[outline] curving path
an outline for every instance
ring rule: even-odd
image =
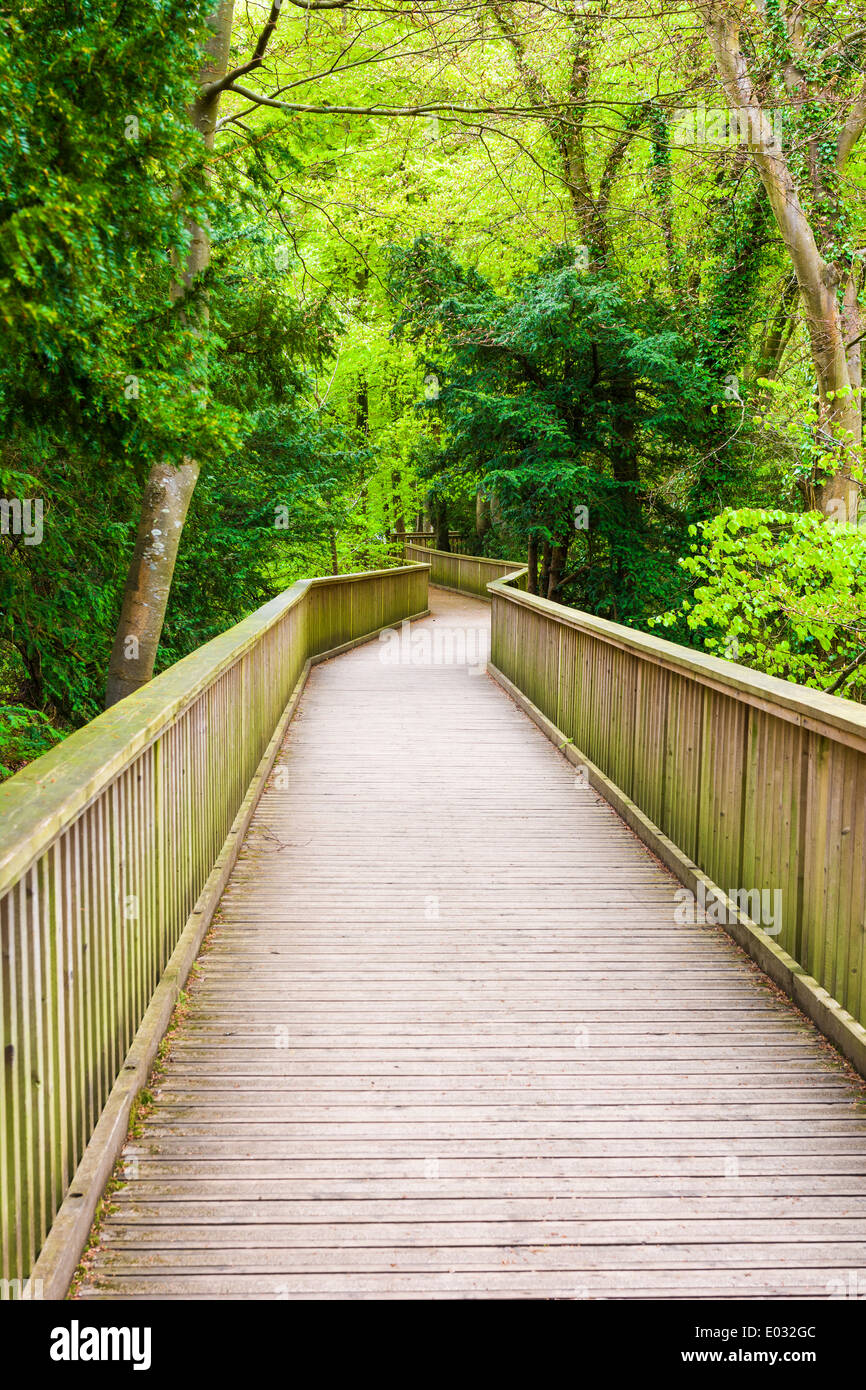
[[[414,625],[401,649],[376,641],[314,668],[204,951],[151,1108],[125,1150],[126,1180],[114,1196],[79,1297],[213,1298],[480,1297],[836,1297],[866,1292],[866,1118],[859,1081],[719,928],[676,924],[677,883],[476,663],[490,621],[487,606],[433,589],[434,616]]]

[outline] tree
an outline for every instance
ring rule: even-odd
[[[108,707],[149,680],[153,672],[180,541],[190,501],[199,476],[200,462],[192,453],[153,460],[141,501],[136,535],[108,669],[105,703]],[[206,42],[190,120],[207,148],[212,150],[220,95],[220,82],[226,76],[234,5],[233,0],[220,0],[208,21],[213,34]],[[210,239],[205,216],[187,215],[188,246],[170,296],[176,307],[182,305],[192,326],[202,306],[190,304],[210,260]],[[197,353],[191,361],[186,381],[180,385],[191,397],[207,392],[206,364]]]
[[[47,711],[60,728],[80,723],[97,712],[138,514],[138,532],[152,539],[153,575],[141,544],[134,550],[131,577],[144,576],[132,591],[150,599],[151,632],[138,657],[163,666],[260,603],[284,553],[303,528],[298,508],[287,530],[275,530],[275,506],[302,484],[287,463],[290,439],[324,497],[357,478],[360,457],[313,398],[309,376],[333,354],[338,321],[322,303],[299,305],[294,298],[289,256],[254,180],[218,161],[205,199],[201,167],[208,145],[189,122],[185,102],[198,71],[197,45],[208,37],[190,0],[119,0],[64,16],[52,6],[35,13],[25,41],[12,20],[0,31],[9,70],[8,155],[0,172],[0,283],[4,355],[0,364],[1,491],[18,499],[36,496],[46,512],[39,545],[15,534],[0,533],[0,667],[14,673],[12,702]],[[185,620],[176,611],[164,652],[156,652],[181,530],[158,520],[160,478],[167,472],[169,489],[197,475],[199,457],[206,460],[208,507],[199,508],[184,571]],[[208,575],[205,567],[230,534],[239,548],[233,568]],[[38,102],[39,77],[51,62],[53,79]],[[180,295],[171,256],[191,280]],[[128,595],[118,631],[130,637]],[[252,524],[237,522],[241,496]]]
[[[0,37],[5,75],[0,172],[0,291],[3,352],[0,356],[0,416],[4,432],[0,471],[4,492],[39,494],[47,509],[42,544],[29,547],[14,536],[0,538],[0,584],[3,594],[0,636],[14,645],[27,670],[27,698],[47,703],[73,722],[93,713],[90,682],[94,661],[105,660],[100,638],[112,615],[128,519],[148,456],[162,452],[183,425],[172,396],[176,372],[190,351],[189,335],[160,312],[167,286],[166,256],[184,249],[183,203],[191,204],[197,149],[182,107],[203,33],[195,0],[133,0],[59,5],[53,1],[19,16],[0,14]],[[149,388],[139,399],[143,361],[149,365]]]
[[[678,612],[669,612],[657,621],[667,628],[682,619],[709,651],[758,670],[819,689],[863,701],[866,694],[866,532],[826,525],[816,511],[798,515],[775,510],[736,509],[726,510],[708,522],[690,529],[695,539],[681,564],[692,580],[695,591]]]
[[[399,313],[396,331],[423,345],[442,385],[438,397],[426,404],[443,420],[443,469],[466,474],[494,493],[514,531],[528,547],[530,586],[554,599],[571,591],[583,605],[626,622],[643,622],[671,587],[676,547],[694,515],[695,497],[681,509],[663,498],[665,476],[725,437],[719,418],[711,408],[722,392],[703,370],[690,344],[666,326],[663,308],[648,301],[629,303],[616,283],[575,266],[574,247],[561,246],[532,271],[499,293],[475,271],[459,265],[442,247],[421,237],[410,248],[393,251],[391,287]]]
[[[787,14],[778,0],[767,3],[758,19],[742,0],[713,0],[699,8],[727,99],[749,136],[754,159],[790,260],[803,303],[821,404],[820,428],[826,445],[825,476],[816,497],[824,515],[845,521],[857,520],[862,481],[862,422],[859,301],[860,270],[850,238],[850,216],[841,179],[866,122],[866,84],[852,58],[863,49],[863,30],[839,37],[836,24],[826,24],[822,7],[794,6]],[[792,129],[785,148],[771,119],[770,101],[785,102]],[[750,60],[741,43],[748,8]]]
[[[642,129],[648,134],[652,148],[652,177],[649,183],[658,207],[672,289],[678,288],[679,273],[672,227],[668,117],[662,104],[655,100],[616,103],[624,108],[621,124],[608,133],[607,141],[591,124],[591,91],[599,50],[605,47],[605,32],[598,15],[567,5],[562,12],[566,53],[564,99],[559,99],[532,61],[514,6],[501,0],[487,0],[497,26],[510,47],[527,100],[536,105],[538,115],[550,135],[570,201],[580,241],[585,248],[586,268],[599,268],[613,263],[614,247],[610,216],[614,183],[633,140]],[[593,187],[592,162],[599,164],[597,191]],[[588,135],[592,135],[593,153],[588,149]]]
[[[106,698],[107,707],[148,681],[152,676],[184,523],[202,463],[193,453],[175,454],[152,463],[142,499],[136,536],[109,665]],[[261,66],[282,7],[282,0],[275,0],[249,59],[228,71],[235,0],[219,0],[208,21],[212,34],[207,42],[190,111],[192,124],[208,151],[213,150],[222,93],[241,76]],[[188,248],[171,292],[176,308],[192,318],[206,311],[206,301],[195,301],[210,260],[211,238],[206,217],[188,216]],[[193,406],[208,394],[207,357],[194,359],[182,388],[189,394]],[[291,4],[306,10],[343,9],[349,0],[290,0]]]

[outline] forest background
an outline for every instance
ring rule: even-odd
[[[0,5],[0,336],[0,776],[4,776],[300,577],[394,564],[394,533],[432,528],[442,549],[457,530],[464,550],[528,563],[532,591],[849,699],[866,698],[866,530],[862,500],[861,301],[863,279],[866,11],[860,1],[660,4],[653,0],[463,0],[380,4],[333,0],[49,0]]]

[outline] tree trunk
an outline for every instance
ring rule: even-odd
[[[110,659],[106,695],[106,708],[112,705],[151,679],[173,575],[179,540],[199,471],[199,465],[190,459],[184,466],[154,465],[145,488],[132,560],[128,571],[119,625]]]
[[[527,557],[528,576],[527,581],[527,592],[531,594],[538,594],[538,550],[537,537],[533,534],[528,538]]]
[[[842,313],[836,296],[841,276],[837,266],[823,259],[784,153],[766,113],[756,95],[739,39],[740,20],[735,10],[711,1],[700,6],[715,60],[731,109],[738,111],[740,124],[749,130],[753,142],[753,157],[797,278],[806,320],[819,393],[820,423],[824,434],[833,436],[832,476],[816,492],[819,508],[829,519],[856,521],[860,490],[851,473],[860,458],[862,442],[862,412],[859,397],[853,392]]]
[[[849,380],[855,395],[855,402],[861,419],[861,441],[862,439],[862,398],[861,394],[863,381],[862,360],[862,343],[859,338],[862,331],[862,318],[860,310],[859,300],[862,278],[862,267],[856,260],[851,269],[845,288],[842,309],[842,322],[843,338],[846,345],[846,354]]]
[[[637,485],[640,481],[638,449],[636,437],[636,388],[633,380],[628,380],[617,393],[616,399],[619,406],[619,414],[615,438],[610,451],[611,469],[617,483],[623,484],[618,497],[618,502],[624,525],[633,530],[638,524],[641,510],[637,492]]]
[[[546,593],[547,599],[554,599],[559,588],[561,579],[565,572],[569,548],[569,542],[552,545],[550,556],[550,563]]]
[[[362,435],[367,435],[369,431],[369,401],[367,381],[365,377],[361,376],[358,384],[356,400],[356,428]]]
[[[144,490],[135,541],[108,670],[105,701],[106,709],[152,679],[178,549],[189,505],[199,475],[200,463],[186,456],[179,464],[166,459],[152,465]],[[210,150],[213,146],[220,94],[210,96],[202,89],[226,75],[235,0],[218,0],[209,20],[213,32],[199,76],[199,89],[190,109],[191,119]],[[190,222],[191,241],[187,259],[171,292],[173,301],[182,301],[198,276],[206,269],[210,258],[210,239],[206,227]],[[200,381],[190,382],[190,390],[200,389]]]
[[[543,595],[547,595],[548,591],[551,561],[551,547],[549,539],[544,539],[542,543],[542,557],[541,570],[539,580],[539,592]]]
[[[393,469],[391,476],[394,518],[394,532],[401,536],[405,535],[405,521],[400,494],[401,476],[399,470]]]
[[[489,500],[484,492],[480,488],[476,494],[476,506],[475,527],[477,539],[481,540],[490,527],[490,513]]]
[[[331,573],[336,576],[340,573],[339,568],[337,547],[336,534],[334,530],[330,531],[330,544],[332,568]]]
[[[441,551],[450,552],[448,509],[444,499],[440,499],[434,504],[435,548]]]
[[[775,379],[779,371],[783,357],[796,321],[795,310],[800,288],[792,275],[782,289],[777,307],[766,329],[758,354],[756,366],[753,375],[769,379]]]

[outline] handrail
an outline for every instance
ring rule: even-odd
[[[428,549],[435,547],[436,537],[435,532],[391,532],[389,538],[392,543],[405,545],[412,544]],[[449,531],[449,544],[454,548],[453,553],[460,553],[459,547],[465,540],[464,533],[456,531]]]
[[[407,542],[404,546],[405,559],[417,562],[425,561],[430,564],[430,583],[438,587],[447,588],[488,600],[487,586],[491,580],[508,577],[525,584],[526,568],[509,561],[442,551]]]
[[[840,737],[866,752],[866,705],[763,673],[717,657],[703,653],[544,598],[507,588],[510,575],[487,585],[489,591],[499,593],[504,584],[508,598],[550,615],[554,620],[660,665],[689,675],[700,683],[725,692],[736,691],[741,699],[759,709],[770,707],[780,716],[832,737]]]
[[[233,825],[281,725],[310,661],[426,611],[428,566],[411,564],[388,570],[303,580],[130,695],[0,786],[0,1000],[4,1053],[0,1087],[0,1281],[27,1278],[165,969],[231,836]]]
[[[407,531],[402,532],[392,531],[390,534],[390,539],[412,543],[417,542],[426,542],[435,540],[436,536],[436,532],[432,531],[415,531],[411,532]],[[449,530],[449,539],[462,539],[465,533],[455,530]]]

